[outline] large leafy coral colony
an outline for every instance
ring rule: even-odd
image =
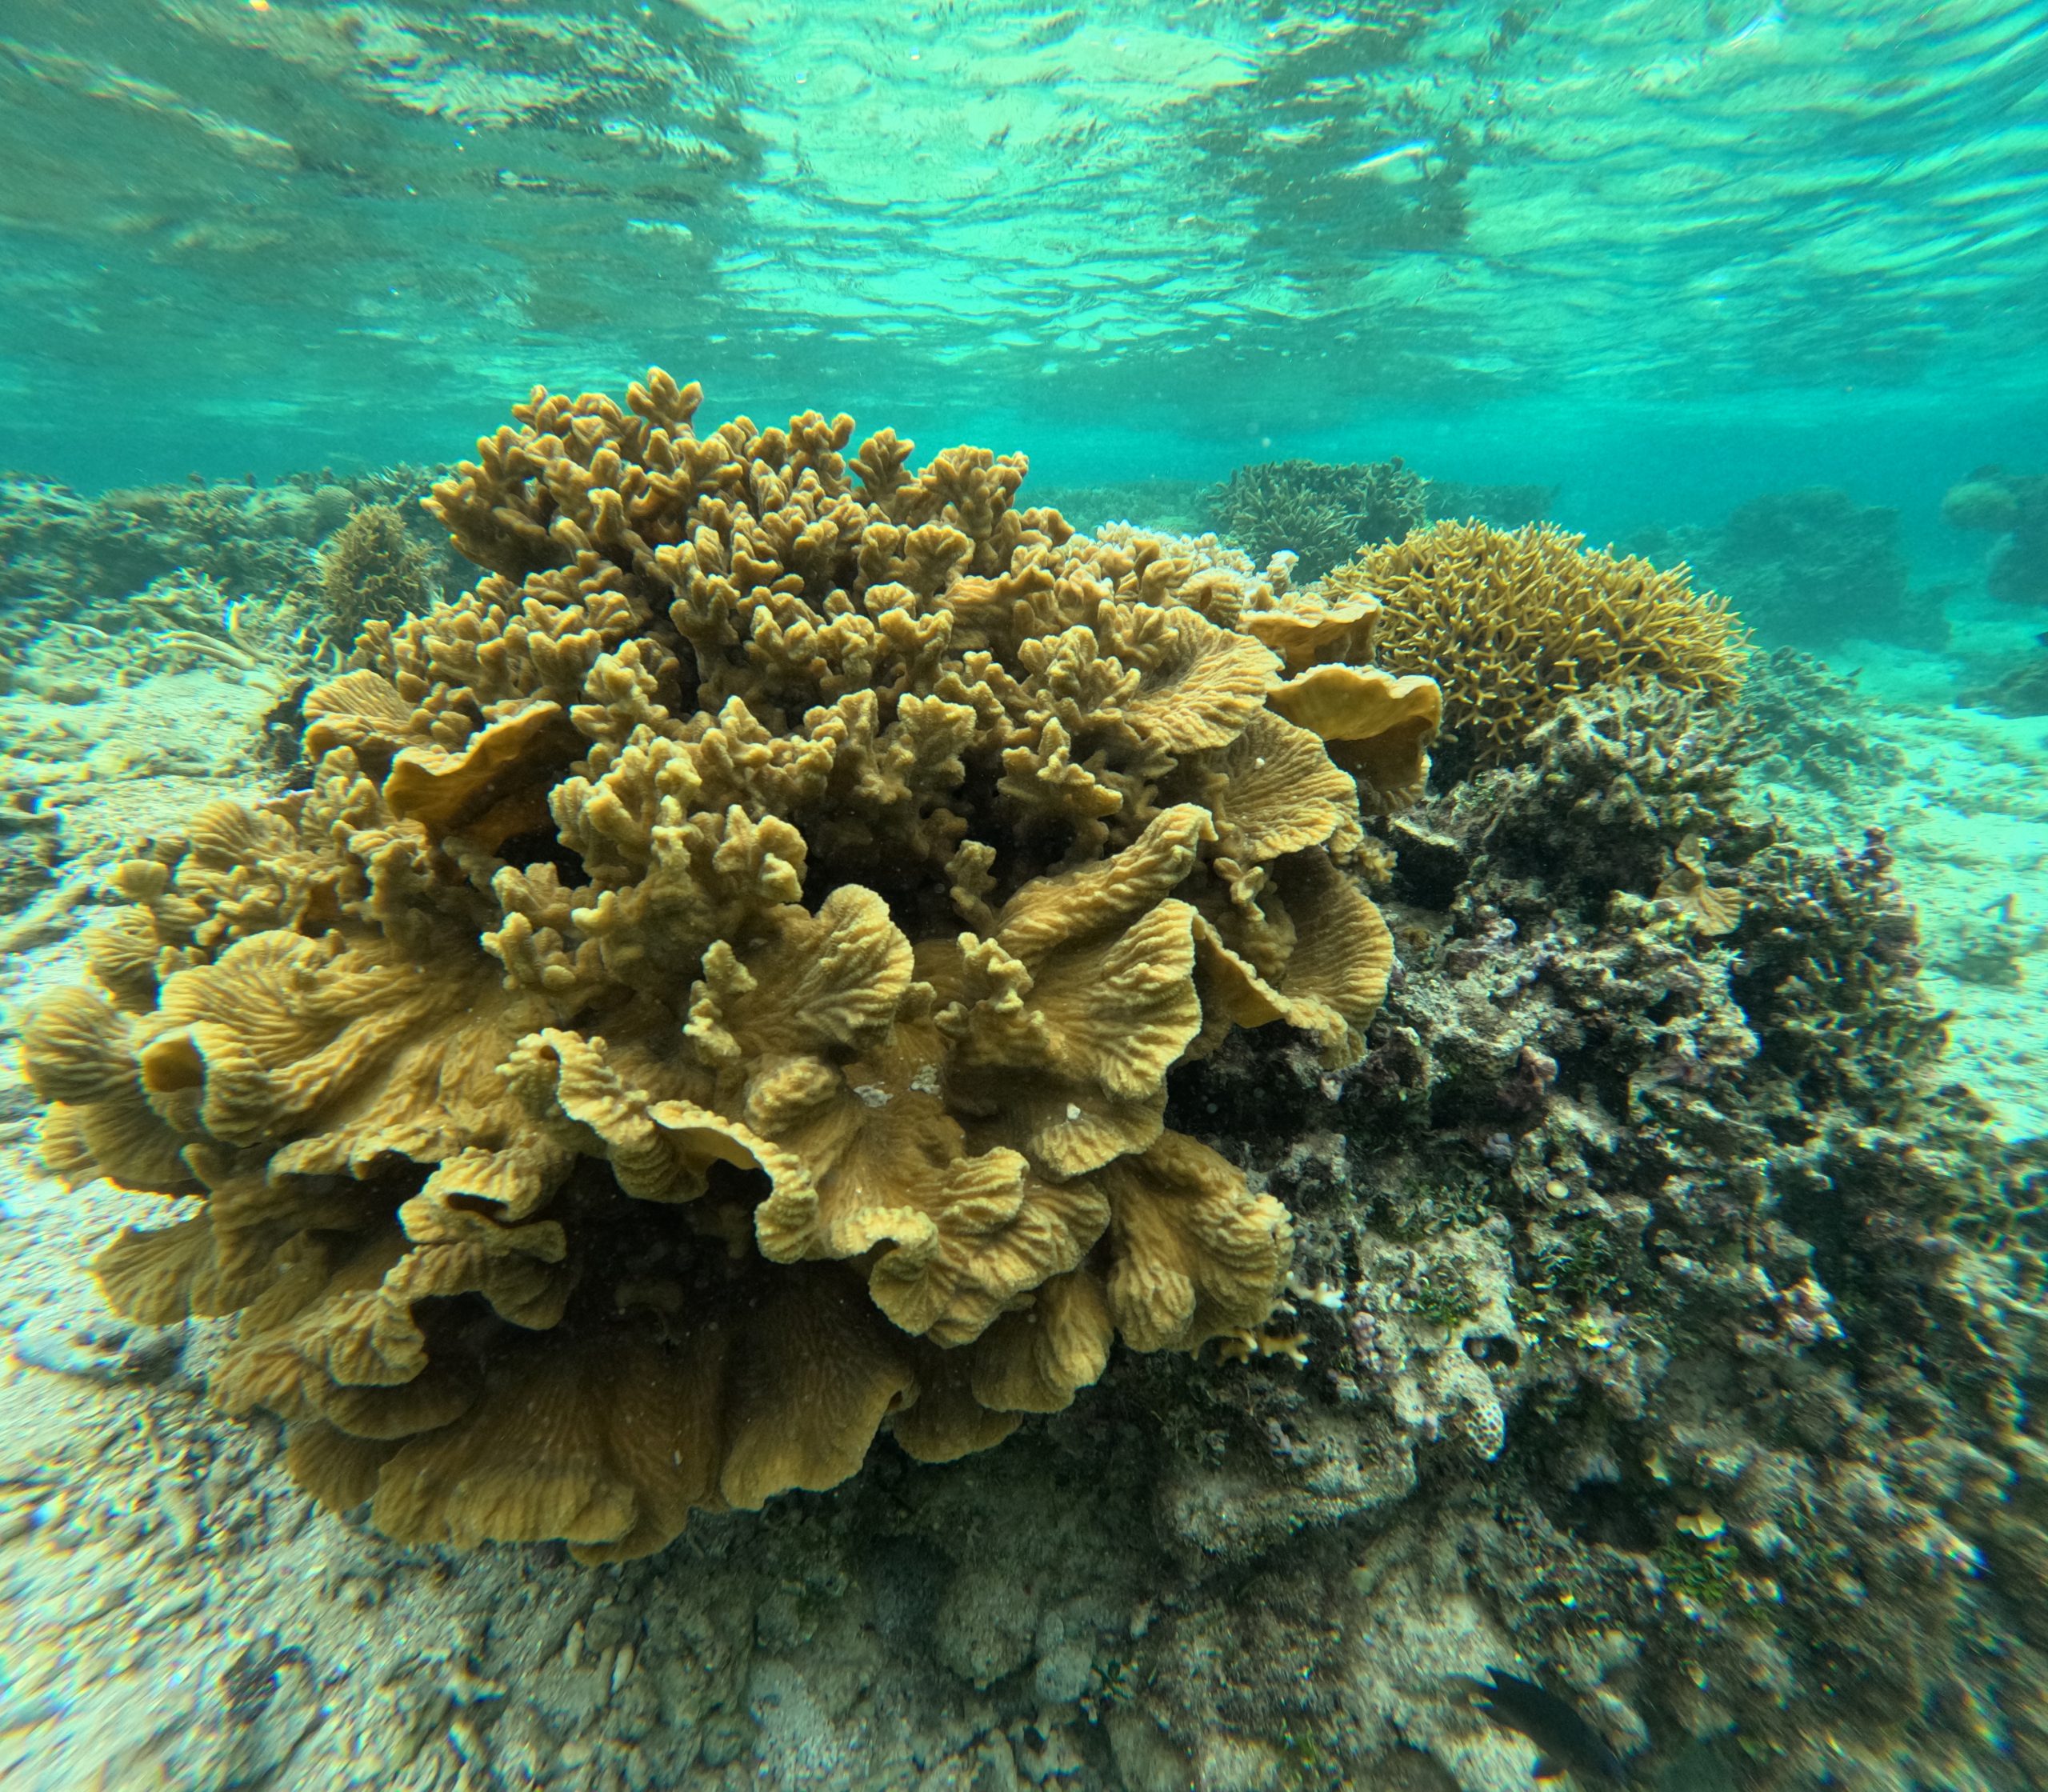
[[[240,1312],[215,1392],[230,1409],[282,1414],[301,1482],[405,1539],[566,1538],[593,1560],[657,1550],[697,1507],[746,1506],[852,1474],[885,1421],[912,1454],[940,1460],[986,1447],[1099,1376],[1112,1343],[1183,1350],[1266,1318],[1287,1273],[1289,1215],[1215,1152],[1163,1126],[1166,1072],[1238,1027],[1280,1021],[1312,1035],[1333,1066],[1355,1061],[1392,962],[1388,933],[1358,878],[1362,818],[1418,794],[1440,709],[1436,686],[1370,667],[1374,599],[1289,602],[1214,567],[1074,538],[1056,513],[1014,508],[1024,462],[959,448],[912,473],[909,444],[885,430],[846,459],[851,419],[692,430],[699,393],[657,373],[626,400],[535,394],[432,503],[485,580],[421,619],[367,625],[350,670],[310,695],[301,788],[257,810],[221,804],[117,876],[132,906],[90,942],[98,982],[46,1005],[27,1045],[54,1165],[199,1203],[168,1228],[124,1234],[97,1264],[113,1302],[143,1320]]]

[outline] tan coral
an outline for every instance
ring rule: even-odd
[[[321,630],[334,646],[346,652],[353,646],[364,623],[374,618],[392,623],[425,610],[434,599],[437,579],[427,549],[409,536],[402,514],[394,506],[374,503],[357,510],[336,533],[322,558],[321,590],[326,608]]]
[[[1626,679],[1650,679],[1718,702],[1738,690],[1748,645],[1738,621],[1724,599],[1693,589],[1685,566],[1662,571],[1642,559],[1584,547],[1584,538],[1542,524],[1507,532],[1478,522],[1440,522],[1395,542],[1368,548],[1323,580],[1310,606],[1326,619],[1348,614],[1360,603],[1378,606],[1343,636],[1348,650],[1335,653],[1318,641],[1315,658],[1352,659],[1354,630],[1370,622],[1370,656],[1386,673],[1425,675],[1442,686],[1443,731],[1473,763],[1496,763],[1512,757],[1529,732],[1578,691]]]
[[[1272,691],[1269,701],[1277,714],[1314,732],[1328,746],[1332,760],[1354,775],[1362,805],[1375,814],[1393,813],[1410,806],[1421,797],[1429,774],[1428,746],[1438,736],[1443,710],[1441,688],[1433,678],[1414,675],[1396,678],[1375,667],[1331,663],[1305,671]]]
[[[1658,883],[1656,896],[1676,902],[1700,933],[1710,938],[1730,933],[1741,922],[1744,904],[1740,894],[1712,886],[1708,878],[1703,843],[1697,833],[1686,835],[1673,850],[1674,866]]]
[[[1435,686],[1373,668],[1369,602],[1275,621],[1271,589],[1147,538],[1085,542],[1052,512],[1018,510],[1022,459],[960,448],[914,469],[907,442],[815,415],[696,432],[697,391],[657,374],[617,402],[535,393],[432,501],[459,547],[490,572],[457,602],[364,628],[351,667],[308,697],[304,788],[255,810],[222,805],[115,874],[130,907],[90,948],[100,996],[53,998],[26,1030],[52,1164],[179,1199],[170,1226],[122,1234],[98,1264],[109,1298],[139,1317],[238,1312],[215,1397],[285,1418],[294,1473],[398,1538],[443,1543],[561,1537],[590,1560],[658,1549],[695,1507],[745,1506],[852,1474],[882,1424],[927,1460],[986,1448],[1099,1377],[1114,1345],[1186,1350],[1264,1321],[1286,1274],[1291,1222],[1225,1160],[1166,1126],[1167,1074],[1236,1025],[1298,1027],[1336,1066],[1355,1060],[1392,963],[1387,933],[1352,869],[1367,851],[1361,810],[1396,807],[1419,786]]]

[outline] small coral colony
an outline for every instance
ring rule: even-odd
[[[1909,1530],[2038,1585],[2043,1454],[2026,1427],[2024,1250],[1997,1231],[1986,1135],[1921,1106],[1939,1032],[1911,996],[1911,934],[1879,841],[1837,862],[1799,859],[1737,814],[1726,718],[1740,698],[1748,641],[1730,606],[1687,579],[1559,531],[1403,514],[1398,540],[1359,534],[1357,517],[1404,502],[1397,465],[1290,498],[1350,520],[1313,584],[1210,538],[1073,530],[1056,510],[1019,507],[1022,458],[960,447],[914,469],[910,442],[818,416],[698,429],[698,390],[657,373],[616,401],[535,392],[429,502],[482,581],[452,601],[386,601],[375,578],[348,573],[350,651],[304,694],[302,750],[279,797],[210,806],[114,871],[123,908],[85,941],[94,984],[44,1002],[26,1036],[52,1168],[177,1200],[170,1224],[122,1233],[95,1264],[111,1304],[139,1321],[238,1314],[211,1388],[228,1412],[278,1414],[299,1482],[395,1539],[447,1545],[562,1538],[587,1562],[658,1551],[689,1518],[847,1481],[882,1432],[926,1462],[984,1452],[1144,1352],[1300,1389],[1324,1365],[1330,1413],[1366,1410],[1382,1382],[1413,1448],[1460,1430],[1498,1502],[1553,1513],[1526,1532],[1533,1571],[1603,1593],[1532,1602],[1525,1648],[1557,1655],[1581,1630],[1630,1635],[1668,1683],[1660,1707],[1707,1731],[1706,1678],[1781,1713],[1828,1623],[1939,1678],[1982,1618]],[[1331,1217],[1229,1132],[1231,1089],[1337,1101],[1349,1205]],[[1886,1620],[1845,1609],[1910,1556],[1942,1588]],[[1986,474],[1968,514],[2016,527],[2033,492]],[[1310,1433],[1294,1391],[1238,1415],[1267,1437]],[[390,516],[361,526],[365,562],[414,553]],[[2006,1718],[2023,1754],[2048,1733],[2016,1686]],[[1520,1432],[1554,1438],[1549,1467],[1510,1469]],[[1628,1490],[1639,1518],[1574,1520]],[[1884,1517],[1842,1489],[1893,1479]]]

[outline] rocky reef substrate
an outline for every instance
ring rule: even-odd
[[[90,1294],[82,1258],[148,1202],[98,1186],[64,1195],[18,1158],[6,1199],[6,1592],[30,1645],[4,1696],[10,1782],[382,1786],[1273,1788],[1352,1783],[1501,1792],[1527,1785],[1531,1748],[1472,1711],[1458,1677],[1496,1666],[1547,1677],[1654,1783],[2025,1786],[2048,1767],[2040,1629],[2044,1464],[2035,1430],[2038,1154],[1999,1140],[1940,1068],[1941,1025],[1922,995],[1917,930],[1882,839],[1821,851],[1783,840],[1746,804],[1725,730],[1678,696],[1628,690],[1574,701],[1516,766],[1485,774],[1381,828],[1393,865],[1382,896],[1401,966],[1359,1066],[1339,1074],[1274,1027],[1174,1073],[1169,1115],[1290,1207],[1298,1240],[1286,1304],[1265,1327],[1196,1356],[1121,1354],[1076,1404],[955,1465],[914,1464],[886,1439],[845,1487],[698,1520],[659,1557],[592,1570],[549,1546],[405,1547],[314,1507],[286,1478],[274,1426],[222,1424],[202,1403],[215,1328],[113,1326]],[[70,970],[47,952],[7,992],[17,1013]]]

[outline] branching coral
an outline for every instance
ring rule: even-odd
[[[1338,634],[1345,606],[1371,599],[1383,607],[1374,619],[1374,655],[1391,672],[1440,669],[1445,734],[1465,758],[1485,765],[1518,757],[1530,731],[1574,694],[1630,679],[1648,679],[1720,702],[1738,690],[1746,648],[1742,628],[1725,602],[1711,594],[1694,591],[1683,567],[1662,572],[1644,561],[1584,548],[1583,538],[1542,525],[1507,532],[1474,523],[1439,522],[1395,544],[1367,550],[1330,576],[1315,594]]]
[[[1239,1026],[1285,1022],[1337,1066],[1356,1059],[1391,965],[1388,933],[1346,866],[1360,850],[1359,789],[1383,809],[1420,785],[1434,690],[1354,665],[1321,669],[1343,689],[1305,703],[1226,570],[1073,537],[1056,513],[1015,509],[1023,461],[958,448],[911,472],[910,444],[883,431],[846,458],[850,418],[693,432],[698,393],[657,374],[618,403],[536,392],[432,500],[462,550],[492,576],[423,618],[366,625],[353,669],[306,698],[306,789],[255,810],[223,804],[116,879],[133,907],[91,946],[99,984],[47,1002],[26,1042],[53,1165],[201,1203],[168,1230],[124,1234],[97,1266],[114,1304],[139,1318],[240,1312],[217,1397],[283,1415],[301,1481],[404,1539],[566,1538],[592,1560],[658,1549],[694,1507],[746,1506],[851,1475],[885,1418],[912,1454],[940,1460],[985,1447],[1098,1376],[1112,1343],[1182,1351],[1265,1319],[1287,1270],[1290,1216],[1220,1155],[1164,1126],[1166,1071]]]
[[[439,594],[431,555],[407,534],[404,518],[394,505],[373,503],[354,512],[336,533],[323,556],[320,582],[326,613],[321,626],[328,641],[345,653],[352,647],[364,623],[373,618],[394,623],[425,610]]]
[[[1398,538],[1425,521],[1426,483],[1397,458],[1386,462],[1332,466],[1299,459],[1238,466],[1225,482],[1204,495],[1206,523],[1262,561],[1277,552],[1298,554],[1298,575],[1304,582],[1318,578],[1368,543]]]

